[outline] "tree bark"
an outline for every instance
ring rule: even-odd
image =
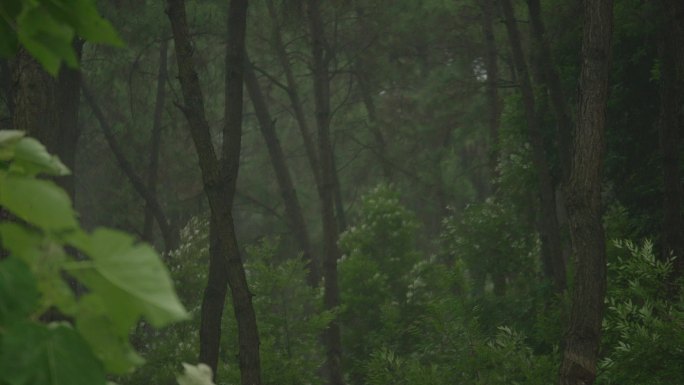
[[[664,190],[663,195],[663,256],[667,258],[671,255],[676,256],[670,281],[674,294],[678,289],[675,283],[684,273],[684,241],[683,237],[684,225],[681,213],[681,205],[682,189],[679,166],[680,161],[679,150],[681,143],[681,131],[684,127],[684,115],[681,110],[684,105],[684,46],[684,25],[684,5],[675,0],[664,0],[665,24],[663,40],[664,44],[661,56],[661,108],[660,139],[662,157]]]
[[[316,287],[320,279],[320,273],[318,263],[314,256],[303,213],[282,148],[280,144],[268,106],[253,70],[248,62],[245,69],[245,81],[257,118],[262,135],[266,144],[279,187],[281,196],[284,202],[287,220],[302,252],[302,257],[307,265],[308,271],[307,279],[310,286]]]
[[[569,329],[566,336],[559,378],[561,385],[593,384],[596,376],[596,364],[598,357],[606,287],[606,254],[601,205],[601,185],[603,162],[605,150],[605,124],[610,74],[610,58],[612,27],[612,0],[586,0],[584,8],[584,23],[577,126],[575,131],[572,163],[567,196],[567,203],[573,252],[576,261]]]
[[[166,92],[166,82],[168,77],[167,62],[168,40],[162,35],[160,46],[159,59],[159,67],[157,79],[155,105],[153,116],[153,123],[150,141],[150,154],[148,170],[147,186],[151,194],[156,197],[157,193],[157,188],[159,157],[161,142],[162,123]],[[152,244],[153,241],[153,225],[154,211],[148,203],[146,206],[143,231],[143,238]],[[169,245],[165,248],[169,251]]]
[[[538,52],[537,56],[541,73],[542,81],[548,89],[549,96],[557,123],[557,135],[558,149],[560,156],[560,165],[564,183],[569,177],[569,172],[571,160],[571,152],[572,138],[571,134],[572,126],[572,121],[568,111],[566,99],[563,93],[560,78],[554,64],[550,48],[541,14],[540,0],[527,0],[532,34]]]
[[[554,184],[550,171],[540,124],[536,112],[535,99],[527,65],[524,56],[519,32],[517,27],[513,8],[509,0],[501,0],[507,30],[511,47],[514,64],[520,86],[523,101],[524,111],[528,127],[528,137],[531,145],[533,162],[537,175],[540,200],[540,212],[539,231],[543,245],[542,250],[548,252],[542,257],[545,273],[552,282],[557,291],[563,291],[566,286],[566,275],[563,257],[560,231],[558,223],[556,208]]]
[[[227,282],[231,291],[238,332],[239,358],[242,385],[261,385],[258,327],[244,268],[236,239],[232,214],[232,203],[234,198],[239,160],[242,114],[242,97],[247,0],[231,0],[228,13],[228,33],[226,59],[226,122],[224,128],[223,159],[217,158],[206,117],[202,92],[193,61],[193,48],[190,40],[184,0],[167,0],[167,12],[172,28],[180,81],[184,102],[183,111],[187,119],[201,168],[205,194],[209,203],[218,252],[211,253],[210,269],[216,274],[210,275],[202,306],[202,328],[200,332],[200,361],[210,365],[216,375],[221,332],[220,328],[221,312],[214,306],[226,300],[220,289]],[[219,325],[210,330],[205,325]]]
[[[151,210],[164,238],[165,247],[166,251],[174,250],[178,247],[179,241],[179,236],[178,231],[171,226],[160,203],[157,198],[148,187],[140,176],[136,173],[135,168],[127,159],[108,121],[103,112],[97,103],[94,95],[90,90],[88,86],[84,83],[81,87],[88,104],[99,123],[108,144],[119,166],[128,179],[135,190],[145,202],[148,208]]]
[[[80,70],[62,67],[57,78],[52,77],[42,67],[25,49],[21,48],[14,61],[13,66],[12,82],[13,86],[12,119],[15,129],[23,130],[38,140],[47,148],[50,153],[57,155],[68,168],[74,170],[76,147],[80,132],[78,124],[78,113],[80,102]],[[65,189],[70,197],[74,200],[74,180],[72,175],[56,178],[56,182]],[[83,41],[77,38],[73,44],[77,56],[80,60]]]
[[[321,209],[321,215],[323,223],[324,251],[323,266],[324,284],[324,305],[326,309],[334,309],[340,305],[340,298],[337,277],[337,264],[340,254],[337,244],[338,238],[338,230],[334,211],[335,187],[333,150],[330,138],[330,121],[331,117],[328,61],[330,52],[326,52],[325,33],[322,20],[319,0],[308,0],[308,13],[313,63],[313,88],[315,103],[316,120],[318,131],[319,172],[321,183],[320,189]],[[337,320],[332,320],[324,332],[327,356],[326,367],[329,385],[340,385],[344,383],[342,374],[341,361],[342,356],[340,330]]]

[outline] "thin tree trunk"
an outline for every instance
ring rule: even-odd
[[[321,184],[320,193],[324,243],[323,271],[324,279],[324,305],[326,309],[334,309],[340,305],[340,299],[337,276],[337,261],[340,255],[337,244],[338,238],[338,230],[334,211],[335,187],[333,150],[330,137],[330,98],[328,62],[330,52],[326,52],[323,24],[319,6],[319,0],[308,0],[308,13],[313,63],[313,87],[318,134],[320,174]],[[343,385],[341,362],[342,355],[340,330],[337,320],[332,320],[324,332],[324,339],[326,343],[327,356],[326,367],[329,385]]]
[[[318,167],[318,156],[315,144],[304,111],[299,94],[297,84],[291,67],[289,58],[283,42],[282,33],[277,17],[277,13],[272,0],[267,0],[266,3],[273,26],[273,41],[276,55],[282,67],[286,77],[287,89],[288,97],[303,140],[306,153],[314,178],[315,183],[320,195],[321,183],[320,171]]]
[[[337,222],[337,229],[338,233],[346,230],[347,227],[346,210],[344,206],[341,189],[338,169],[336,159],[334,153],[334,147],[331,146],[331,168],[334,190],[334,197],[335,215]]]
[[[167,70],[167,62],[168,40],[162,35],[159,56],[159,67],[157,80],[155,104],[150,142],[150,153],[147,184],[151,194],[157,196],[157,187],[159,158],[159,154],[161,143],[162,121],[165,101],[166,87],[165,87],[168,75]],[[152,244],[153,238],[153,210],[148,203],[146,206],[143,231],[143,238]],[[167,251],[169,249],[167,244]]]
[[[567,102],[562,89],[560,78],[554,64],[541,15],[541,8],[539,0],[527,0],[532,34],[538,51],[539,65],[541,72],[542,80],[548,89],[551,103],[557,121],[558,129],[557,133],[558,149],[560,156],[561,169],[564,181],[568,180],[571,158],[571,150],[572,138],[571,134],[572,126],[572,121],[568,111]]]
[[[57,147],[54,152],[68,168],[72,170],[72,174],[58,178],[58,182],[67,192],[74,201],[75,199],[75,192],[74,171],[78,140],[80,135],[80,129],[78,120],[80,103],[80,95],[81,73],[79,69],[74,69],[63,67],[60,71],[57,81],[57,99],[56,104],[58,116],[58,128],[59,136],[57,139]],[[76,39],[72,45],[80,62],[84,41],[80,39]]]
[[[193,61],[193,48],[190,40],[184,0],[167,0],[167,13],[172,27],[181,88],[184,100],[183,110],[186,116],[199,160],[205,192],[209,202],[214,232],[217,239],[218,251],[211,254],[210,268],[216,273],[210,276],[202,306],[202,328],[200,332],[200,361],[208,364],[213,370],[216,379],[221,332],[220,327],[221,314],[216,304],[225,302],[225,292],[211,289],[225,287],[226,279],[231,291],[238,332],[239,358],[242,385],[261,385],[258,327],[244,268],[239,251],[233,223],[232,210],[239,159],[242,116],[242,102],[243,74],[245,49],[244,45],[247,0],[231,0],[228,13],[228,33],[226,59],[226,123],[224,130],[223,159],[218,159],[211,139],[210,129],[205,113],[203,96]],[[208,329],[205,325],[214,325],[213,329]]]
[[[376,108],[372,93],[371,80],[367,69],[373,66],[368,59],[368,52],[361,52],[356,61],[354,70],[363,102],[368,116],[369,128],[374,139],[375,143],[375,153],[381,164],[383,175],[386,181],[390,182],[392,178],[392,167],[387,157],[386,144],[386,140],[380,127],[380,123],[377,118]],[[364,18],[364,12],[361,6],[356,6],[356,13],[361,33],[360,38],[366,41],[361,42],[363,51],[368,48],[371,36]]]
[[[308,271],[307,279],[310,286],[316,287],[320,279],[320,273],[318,263],[314,256],[303,213],[276,131],[265,99],[253,70],[248,63],[245,69],[245,82],[258,120],[262,135],[266,144],[285,207],[287,219],[303,254],[303,259],[307,265]]]
[[[562,250],[560,231],[557,218],[554,184],[550,171],[539,121],[536,112],[534,95],[530,79],[512,6],[510,0],[501,0],[507,30],[512,51],[513,59],[522,95],[525,115],[528,127],[528,136],[532,149],[532,157],[538,180],[541,206],[539,228],[542,243],[547,245],[541,249],[549,253],[541,256],[547,277],[554,283],[555,290],[562,291],[566,288],[566,276]]]
[[[585,385],[594,383],[599,349],[606,287],[606,255],[604,230],[602,224],[601,195],[601,184],[605,144],[605,124],[610,74],[610,55],[613,18],[613,0],[586,0],[584,10],[584,23],[577,126],[575,131],[572,163],[567,196],[567,203],[573,252],[576,262],[569,330],[566,336],[559,379],[561,385]]]
[[[164,239],[165,247],[167,251],[173,250],[178,247],[179,239],[179,233],[170,224],[158,199],[148,188],[141,177],[136,173],[135,168],[127,159],[104,113],[96,102],[95,96],[84,82],[81,87],[88,104],[99,123],[108,144],[119,166],[129,180],[135,190],[145,202],[147,206],[151,209],[155,219],[158,224]]]
[[[482,18],[482,25],[486,48],[485,63],[485,68],[487,76],[486,92],[489,106],[488,126],[489,132],[489,142],[488,151],[490,178],[493,181],[489,184],[494,186],[494,181],[498,179],[499,143],[499,131],[501,111],[502,109],[498,90],[499,84],[499,74],[497,49],[493,26],[493,22],[496,6],[495,0],[481,0]]]

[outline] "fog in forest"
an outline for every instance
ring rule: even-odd
[[[0,384],[361,385],[590,385],[684,385],[684,225],[682,217],[682,138],[684,127],[684,3],[678,0],[332,0],[75,0],[3,0],[0,4]]]

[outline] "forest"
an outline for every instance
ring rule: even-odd
[[[224,385],[675,385],[684,383],[684,228],[682,204],[684,113],[684,2],[677,0],[1,0],[0,5],[0,385]]]

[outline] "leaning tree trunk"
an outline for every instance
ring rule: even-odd
[[[168,41],[165,36],[161,36],[159,56],[159,68],[157,78],[155,105],[153,115],[153,122],[150,140],[150,153],[147,180],[147,186],[152,195],[156,196],[157,190],[159,155],[161,144],[162,123],[166,92],[167,70],[167,59]],[[151,243],[153,240],[153,220],[154,216],[153,209],[148,203],[145,210],[143,233],[143,238]],[[166,245],[167,252],[171,245]]]
[[[98,121],[107,142],[120,168],[126,176],[135,190],[145,202],[148,208],[152,213],[160,228],[167,252],[176,249],[179,243],[179,232],[171,226],[159,201],[154,193],[150,190],[141,177],[137,174],[133,165],[126,157],[122,148],[115,136],[112,128],[99,105],[98,104],[94,95],[85,83],[81,85],[85,98],[93,113]]]
[[[326,47],[319,0],[308,0],[308,12],[313,64],[313,87],[315,103],[316,120],[318,131],[319,172],[321,183],[320,189],[321,213],[323,224],[323,247],[324,305],[326,309],[334,309],[340,305],[340,298],[337,275],[337,264],[340,254],[337,244],[338,238],[338,230],[335,215],[335,191],[334,156],[330,136],[330,121],[331,117],[328,61],[330,52],[326,52]],[[329,385],[343,385],[341,362],[342,355],[340,330],[337,320],[332,320],[324,332],[327,356],[326,367]]]
[[[569,330],[566,336],[559,378],[561,385],[587,385],[595,382],[606,287],[606,258],[604,230],[602,224],[601,195],[601,184],[605,142],[605,124],[610,72],[610,57],[612,26],[612,0],[586,0],[582,47],[578,115],[575,133],[571,171],[567,193],[567,204],[573,252],[576,262]]]
[[[245,82],[252,102],[262,135],[266,144],[285,207],[287,220],[302,252],[302,257],[307,266],[307,282],[312,287],[316,287],[320,279],[320,273],[318,263],[314,256],[303,213],[278,136],[265,99],[251,65],[247,62],[245,70]]]
[[[184,0],[167,0],[167,13],[171,23],[182,93],[184,101],[183,111],[189,123],[189,128],[199,159],[204,188],[210,207],[212,232],[218,252],[211,252],[209,278],[202,305],[202,321],[200,333],[200,361],[209,365],[213,370],[216,379],[221,332],[221,312],[219,308],[225,300],[225,282],[230,286],[238,331],[239,359],[242,385],[261,385],[258,329],[253,304],[237,242],[232,215],[232,203],[234,198],[239,160],[242,114],[242,98],[247,0],[231,0],[228,13],[228,31],[226,61],[226,114],[222,160],[217,157],[211,138],[210,128],[206,118],[203,95],[193,61],[193,47],[190,40]]]
[[[550,170],[540,124],[535,105],[535,99],[531,82],[521,43],[520,35],[517,27],[513,8],[509,0],[501,0],[507,30],[512,51],[514,64],[521,90],[525,115],[528,127],[528,137],[531,145],[533,162],[537,175],[540,200],[540,221],[538,221],[539,232],[542,240],[542,259],[547,277],[552,280],[557,291],[563,291],[566,286],[566,275],[563,257],[560,230],[557,217],[554,182]]]

